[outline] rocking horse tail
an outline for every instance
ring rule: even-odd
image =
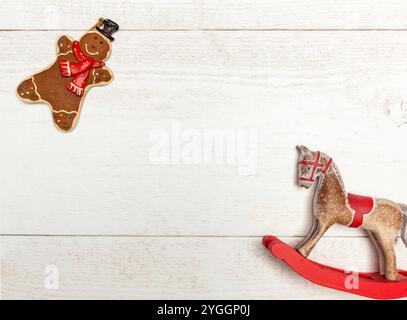
[[[401,232],[401,238],[405,246],[407,247],[407,206],[405,205],[400,204],[402,211],[404,215],[403,226]]]

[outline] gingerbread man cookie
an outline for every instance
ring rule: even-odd
[[[17,89],[17,94],[24,102],[31,103],[47,103],[50,107],[55,125],[60,130],[64,132],[68,132],[74,129],[79,119],[82,105],[84,98],[89,89],[94,86],[100,86],[109,84],[113,79],[113,75],[111,70],[105,66],[105,61],[109,58],[111,51],[111,43],[114,39],[111,35],[118,30],[119,26],[114,22],[108,19],[100,18],[97,24],[81,37],[79,41],[74,41],[68,36],[63,36],[58,39],[57,44],[57,57],[55,62],[51,66],[40,72],[33,75],[21,82]]]

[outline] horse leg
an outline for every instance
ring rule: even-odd
[[[385,274],[385,260],[382,248],[376,237],[374,233],[370,231],[368,231],[368,233],[379,255],[379,268],[380,274],[384,276]]]
[[[395,234],[388,233],[383,233],[377,232],[376,235],[378,241],[383,251],[384,256],[385,260],[385,273],[386,279],[393,281],[398,280],[398,273],[397,269],[396,256],[394,247],[396,236]]]
[[[317,231],[318,229],[318,220],[315,216],[313,219],[313,222],[310,230],[304,239],[297,245],[297,249],[301,248]]]
[[[319,222],[317,231],[311,236],[309,240],[304,243],[298,250],[299,253],[305,257],[307,257],[318,242],[324,234],[333,224],[333,223],[327,220],[325,221],[320,218],[318,218],[318,222]]]

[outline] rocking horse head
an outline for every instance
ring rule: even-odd
[[[296,146],[299,152],[298,167],[298,182],[299,186],[307,188],[307,189],[313,186],[318,177],[324,174],[330,169],[332,162],[332,158],[331,158],[325,154],[318,151],[313,151],[304,146]]]

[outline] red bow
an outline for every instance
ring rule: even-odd
[[[66,89],[78,96],[83,96],[89,74],[91,68],[96,68],[101,67],[105,65],[103,61],[97,61],[83,53],[81,50],[78,42],[74,40],[73,45],[73,53],[78,62],[74,62],[66,60],[61,60],[59,63],[60,69],[62,76],[67,77],[73,77],[73,79],[68,85]]]

